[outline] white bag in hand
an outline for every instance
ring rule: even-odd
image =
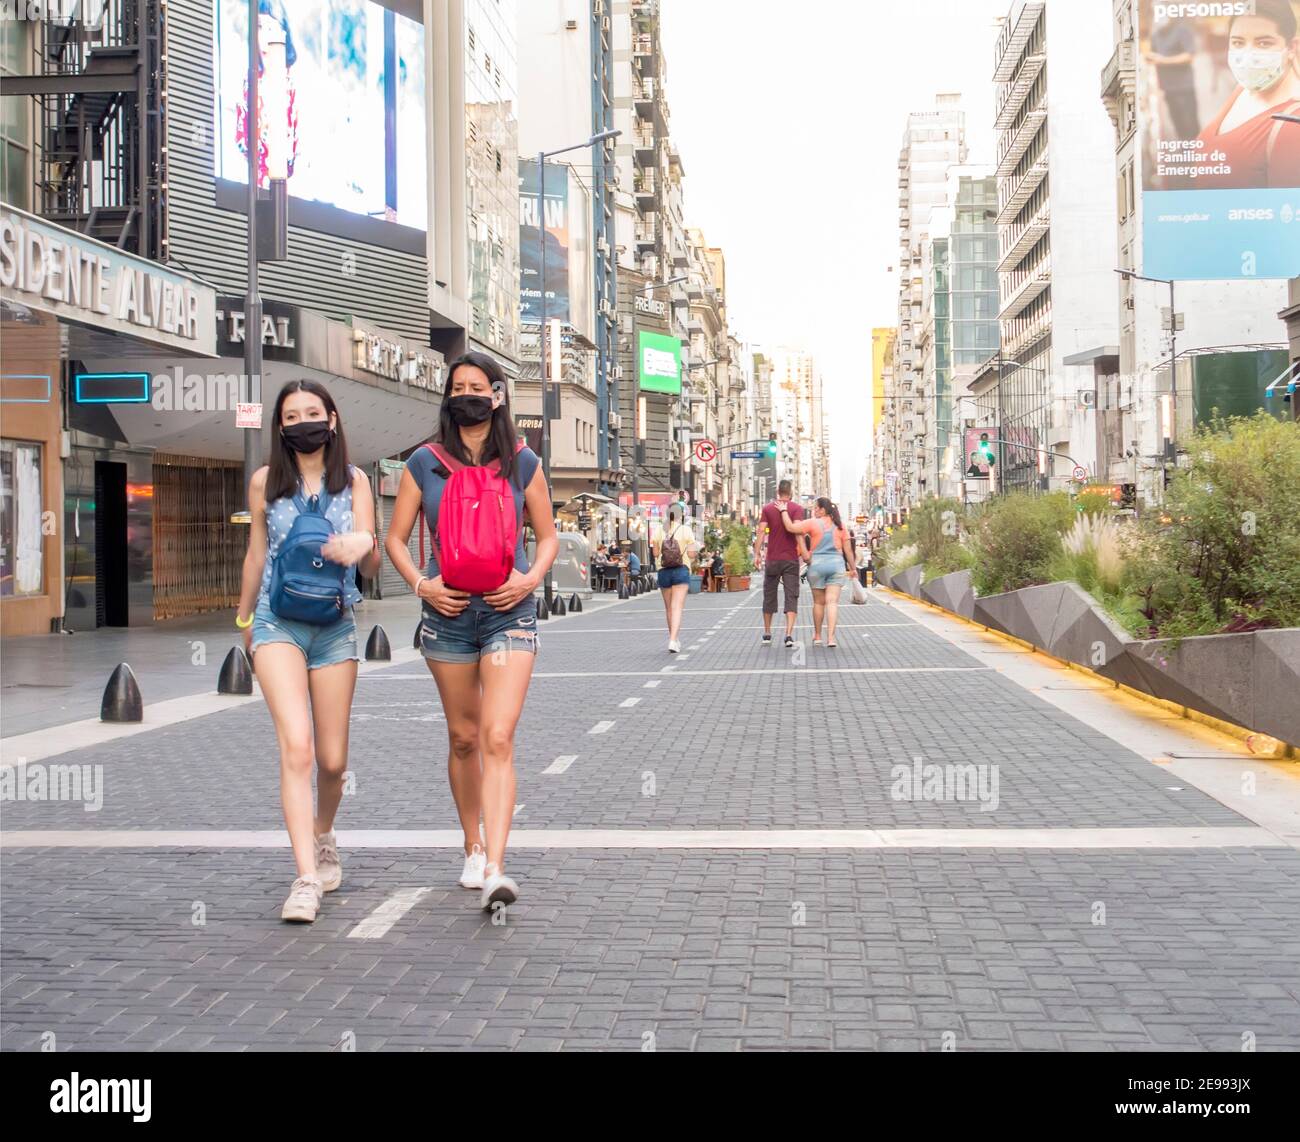
[[[856,576],[853,576],[851,580],[851,602],[855,605],[862,605],[867,603],[869,598],[869,594],[867,590]]]

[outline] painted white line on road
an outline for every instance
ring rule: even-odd
[[[726,849],[762,851],[776,849],[857,849],[1162,850],[1289,847],[1287,842],[1268,829],[1256,826],[1178,827],[951,829],[684,830],[512,830],[510,840],[511,849],[666,849]],[[180,851],[216,849],[288,849],[289,842],[284,829],[257,831],[215,831],[77,830],[13,831],[0,833],[0,848],[172,849]],[[457,830],[343,830],[337,834],[344,849],[463,849],[463,831]]]
[[[641,699],[637,697],[629,697],[619,704],[621,708],[632,708],[639,704]]]
[[[589,735],[594,735],[603,734],[609,731],[615,724],[611,719],[599,722],[588,731]]]
[[[377,939],[382,937],[425,895],[433,890],[429,887],[419,887],[399,890],[381,904],[375,910],[348,933],[348,938],[369,939]]]
[[[645,682],[643,688],[653,689],[658,687],[662,684],[660,680],[654,680]]]
[[[669,665],[661,668],[660,673],[665,673],[674,671],[678,668],[674,665]]]
[[[542,775],[558,775],[563,773],[577,760],[579,755],[563,755],[558,757],[546,768],[542,771]]]

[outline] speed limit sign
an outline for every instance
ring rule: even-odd
[[[714,462],[717,457],[717,446],[712,440],[706,439],[701,439],[695,446],[694,451],[695,455],[701,462],[706,464]]]
[[[1075,482],[1083,483],[1087,480],[1088,474],[1086,468],[1079,466],[1074,466],[1072,473],[1072,477]]]

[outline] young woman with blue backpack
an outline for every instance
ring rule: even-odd
[[[347,447],[336,405],[326,389],[313,381],[291,381],[279,392],[272,417],[270,463],[255,473],[250,486],[251,529],[236,623],[252,656],[257,678],[274,722],[280,750],[282,806],[299,874],[280,913],[286,921],[313,922],[325,893],[340,887],[342,873],[334,827],[347,765],[350,715],[359,659],[353,606],[361,600],[352,568],[373,579],[379,572],[380,554],[375,535],[374,500],[365,474],[348,463]],[[318,803],[313,812],[312,763],[316,767]]]
[[[450,363],[436,439],[409,457],[387,531],[386,549],[392,562],[422,601],[421,647],[440,694],[449,732],[448,775],[464,834],[464,861],[459,884],[479,891],[484,910],[512,904],[519,896],[518,884],[505,874],[505,852],[515,804],[514,735],[531,679],[538,646],[535,594],[559,551],[551,497],[537,454],[520,444],[509,409],[506,377],[493,357],[471,351]],[[408,540],[415,527],[428,528],[430,556],[426,567],[418,567],[409,552]],[[536,536],[536,560],[530,568],[525,556],[523,532],[525,514]]]

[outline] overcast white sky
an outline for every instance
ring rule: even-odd
[[[965,97],[971,161],[987,161],[994,155],[992,69],[997,17],[1007,14],[1012,0],[664,0],[662,7],[671,131],[685,165],[686,219],[726,253],[728,318],[738,335],[756,344],[801,346],[814,353],[825,380],[838,501],[853,500],[870,444],[871,327],[895,324],[898,221],[897,159],[908,112],[933,108],[936,93],[960,91]]]

